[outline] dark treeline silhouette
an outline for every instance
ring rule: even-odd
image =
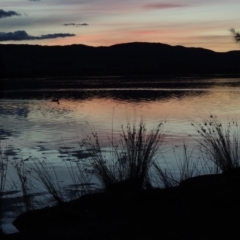
[[[13,77],[17,78],[22,77],[67,77],[94,76],[139,75],[164,75],[209,74],[240,74],[240,51],[233,51],[222,53],[200,48],[188,48],[181,46],[174,46],[158,43],[139,43],[128,43],[115,45],[108,47],[93,47],[82,45],[60,46],[19,45],[0,45],[0,50],[5,68],[7,77]]]

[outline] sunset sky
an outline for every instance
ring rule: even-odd
[[[229,29],[234,28],[240,31],[240,0],[172,0],[168,1],[164,0],[73,0],[0,0],[0,43],[55,45],[83,44],[93,46],[107,46],[119,43],[132,42],[158,42],[173,45],[182,45],[188,47],[201,47],[217,51],[221,51],[240,50],[240,44],[235,43]]]

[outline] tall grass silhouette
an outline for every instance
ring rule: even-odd
[[[128,181],[129,185],[139,188],[145,187],[150,184],[149,177],[149,171],[157,155],[164,143],[165,135],[163,131],[163,123],[158,124],[157,126],[150,131],[147,131],[146,124],[141,120],[138,126],[135,124],[128,123],[125,129],[122,125],[122,130],[119,142],[114,142],[114,139],[109,139],[110,148],[110,152],[105,152],[101,147],[97,133],[92,132],[92,135],[83,140],[82,145],[83,149],[88,152],[90,158],[88,159],[87,166],[92,169],[99,180],[107,190],[117,183],[125,181]]]
[[[231,121],[226,124],[224,124],[215,116],[212,115],[201,124],[192,123],[198,133],[200,138],[197,139],[199,144],[200,150],[204,157],[206,161],[210,161],[214,163],[215,167],[215,173],[222,172],[236,168],[240,166],[240,150],[239,127],[237,121]]]

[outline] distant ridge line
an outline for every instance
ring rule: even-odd
[[[162,75],[175,74],[179,75],[183,74],[240,74],[240,51],[216,52],[208,49],[191,47],[178,46],[173,46],[161,43],[137,42],[131,42],[129,43],[122,43],[109,46],[102,46],[96,47],[78,44],[63,46],[48,46],[20,44],[0,44],[0,57],[7,77],[33,77],[56,76],[86,76],[97,75],[101,76],[124,75]]]

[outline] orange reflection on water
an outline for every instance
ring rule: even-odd
[[[87,132],[93,130],[103,135],[111,135],[112,130],[116,133],[121,132],[121,125],[126,126],[128,122],[129,124],[138,123],[142,118],[146,123],[147,130],[150,130],[161,122],[166,122],[163,127],[169,138],[174,144],[181,144],[185,141],[191,140],[188,135],[196,136],[196,130],[192,127],[191,122],[201,123],[206,118],[212,115],[216,115],[220,121],[226,122],[230,119],[235,119],[240,117],[240,110],[238,106],[240,98],[240,92],[232,88],[220,88],[217,86],[205,89],[191,89],[191,91],[184,89],[175,89],[174,91],[166,89],[148,91],[151,94],[157,97],[150,99],[142,98],[138,96],[135,98],[121,97],[117,91],[115,95],[101,97],[95,96],[90,98],[70,100],[64,99],[60,99],[60,104],[50,103],[55,108],[59,108],[60,112],[67,112],[69,119],[74,119],[76,125],[76,129]],[[86,127],[86,121],[88,124]]]

